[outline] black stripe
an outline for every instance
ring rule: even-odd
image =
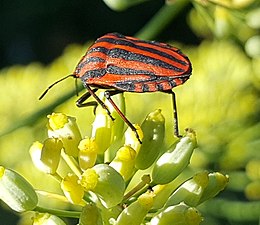
[[[110,65],[106,68],[102,68],[100,69],[90,70],[86,71],[82,77],[82,79],[83,81],[88,79],[91,78],[96,78],[104,76],[107,73],[115,75],[139,75],[139,74],[143,75],[147,75],[150,77],[149,81],[151,81],[159,78],[153,73],[149,71],[145,70],[136,70],[128,68],[123,68],[115,66]],[[138,82],[146,81],[148,80],[147,77],[144,79],[139,79]],[[134,82],[136,80],[133,80],[130,82]]]
[[[151,40],[153,41],[149,40],[142,40],[137,38],[131,39],[128,37],[118,33],[111,33],[104,36],[114,36],[118,38],[123,38],[121,39],[129,40],[131,42],[146,44],[150,44],[160,47],[167,49],[173,50],[171,49],[174,48],[170,45],[166,43],[162,43],[157,41]],[[180,53],[182,52],[178,49],[176,49],[178,53]]]
[[[86,81],[90,78],[95,78],[104,76],[106,74],[106,70],[105,68],[101,68],[101,69],[90,70],[85,72],[83,76],[81,78],[84,83],[84,81],[88,82]]]
[[[107,73],[113,74],[116,75],[146,75],[153,76],[155,80],[156,79],[156,75],[150,71],[144,70],[137,70],[129,68],[120,67],[111,65],[108,65],[107,70],[106,68]]]
[[[116,82],[115,85],[118,89],[126,90],[130,92],[133,91],[135,91],[135,84],[132,82],[127,82],[123,81],[121,82]]]
[[[103,47],[98,46],[96,47],[92,47],[87,51],[86,55],[87,55],[94,52],[100,52],[106,54],[104,55],[108,55],[108,54],[110,50],[110,49]]]
[[[121,58],[130,61],[135,61],[142,62],[147,64],[151,64],[155,66],[158,66],[164,68],[173,70],[179,72],[183,72],[185,71],[180,68],[176,67],[161,60],[157,59],[147,56],[135,53],[125,50],[117,48],[110,49],[106,49],[108,48],[97,46],[99,47],[94,47],[90,49],[89,50],[87,54],[95,52],[100,52],[104,54],[108,55],[113,58]]]
[[[91,57],[87,58],[88,59],[82,61],[78,64],[76,69],[78,72],[84,68],[84,66],[88,64],[88,63],[95,62],[105,62],[105,60],[99,57]]]
[[[176,67],[161,60],[153,58],[154,57],[147,56],[129,51],[117,48],[114,48],[109,51],[109,56],[113,58],[121,58],[125,60],[131,61],[135,61],[153,65],[154,66],[163,67],[161,68],[170,69],[179,72],[184,72],[184,70],[180,68]]]
[[[164,57],[175,62],[179,63],[183,65],[187,65],[187,63],[186,62],[176,58],[169,54],[158,50],[157,49],[141,46],[139,46],[132,42],[148,43],[147,44],[153,45],[157,47],[161,47],[167,49],[174,50],[168,45],[164,46],[159,43],[160,42],[150,41],[145,41],[139,40],[141,41],[132,40],[122,39],[104,38],[101,37],[101,38],[96,41],[96,43],[103,42],[108,42],[108,43],[121,45],[135,48],[141,50],[146,51],[150,53],[156,54],[162,57]],[[182,54],[180,50],[176,53]]]
[[[86,64],[94,62],[104,62],[106,61],[102,58],[98,57],[88,57],[86,60]]]

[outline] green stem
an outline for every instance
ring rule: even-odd
[[[214,20],[212,15],[209,11],[209,10],[206,9],[205,6],[203,6],[199,4],[194,4],[194,7],[198,13],[199,13],[202,18],[203,16],[203,19],[211,31],[214,32],[215,26]]]
[[[61,183],[62,179],[62,178],[57,172],[53,174],[51,174],[53,178],[57,181],[59,182],[57,183]]]
[[[260,201],[249,202],[233,201],[226,200],[220,199],[212,199],[214,200],[207,201],[198,209],[201,211],[205,214],[210,214],[215,217],[228,219],[228,220],[240,222],[251,222],[255,221],[255,222],[259,220],[260,205]]]
[[[61,151],[61,155],[64,160],[73,172],[79,177],[80,177],[82,172],[81,171],[79,167],[77,162],[76,161],[73,157],[69,156],[63,151]]]
[[[174,3],[169,5],[165,4],[146,25],[140,30],[139,31],[135,36],[141,39],[153,39],[180,13],[187,6],[190,1],[188,0],[179,0]]]
[[[75,218],[79,218],[81,213],[82,212],[73,211],[61,210],[48,208],[42,207],[37,206],[34,210],[35,211],[45,213],[49,213],[53,215],[59,216],[60,217]]]
[[[149,175],[143,175],[142,177],[142,181],[139,183],[124,196],[124,201],[126,201],[128,199],[143,188],[144,187],[150,183],[151,181],[151,179]]]

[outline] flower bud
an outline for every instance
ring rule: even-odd
[[[98,164],[93,167],[94,168],[88,169],[82,174],[82,175],[80,183],[84,187],[86,191],[91,191],[95,193],[99,198],[102,203],[105,207],[110,208],[120,203],[123,199],[123,197],[125,189],[125,183],[122,177],[115,169],[110,166],[106,164]]]
[[[66,224],[63,220],[58,217],[57,216],[46,213],[37,213],[33,219],[33,225],[66,225]]]
[[[72,174],[69,174],[62,180],[61,185],[61,189],[63,190],[64,194],[68,200],[72,203],[76,204],[80,204],[83,198],[84,194],[84,189],[79,183],[78,178],[76,175]]]
[[[29,150],[30,155],[33,163],[36,168],[41,171],[45,173],[49,173],[50,172],[50,168],[47,167],[41,160],[41,156],[43,145],[43,144],[37,141],[33,143]]]
[[[260,180],[260,159],[252,159],[247,163],[246,168],[246,173],[247,177],[248,177],[252,180]]]
[[[212,172],[214,173],[209,173],[208,176],[209,181],[208,184],[203,191],[199,204],[203,203],[204,202],[209,199],[214,197],[227,186],[229,179],[229,177],[218,172]]]
[[[119,140],[121,140],[123,136],[123,133],[125,124],[121,117],[111,104],[107,99],[105,99],[105,103],[108,107],[109,111],[110,111],[113,118],[115,119],[113,124],[112,133],[112,141]],[[125,99],[123,93],[119,93],[119,94],[113,96],[113,100],[122,113],[125,114]]]
[[[176,178],[188,165],[192,154],[197,145],[196,140],[195,132],[190,130],[188,130],[186,134],[187,135],[182,138],[181,138],[177,145],[173,144],[168,151],[161,156],[157,161],[153,169],[152,174],[152,179],[155,184],[165,184],[170,182]]]
[[[94,139],[92,137],[91,139],[87,137],[80,141],[78,148],[79,148],[79,152],[78,157],[80,168],[83,170],[85,170],[94,166],[97,158],[97,154],[98,148],[96,143]]]
[[[103,154],[107,149],[110,146],[112,138],[112,130],[113,122],[105,109],[103,109],[99,104],[96,109],[96,114],[95,119],[93,123],[92,136],[92,138],[94,138],[98,147],[98,154]]]
[[[228,177],[223,175],[219,173],[209,173],[205,171],[206,172],[201,172],[197,174],[192,178],[188,180],[178,187],[178,188],[169,198],[164,206],[165,208],[169,206],[175,205],[181,202],[186,202],[184,203],[190,206],[197,206],[207,200],[214,197],[215,196],[226,187],[228,181]]]
[[[103,225],[102,217],[98,208],[93,204],[89,203],[84,207],[83,208],[80,217],[79,221],[79,225]]]
[[[228,35],[230,31],[230,23],[229,19],[230,15],[227,9],[223,7],[216,6],[214,13],[215,19],[215,35],[220,38],[222,37],[222,38]]]
[[[146,169],[153,164],[153,163],[160,153],[162,149],[162,144],[164,139],[165,133],[165,120],[162,114],[161,115],[161,110],[158,109],[151,113],[147,115],[147,116],[143,123],[142,122],[141,128],[144,134],[144,138],[142,140],[142,144],[138,152],[136,159],[136,168],[143,170]]]
[[[62,142],[59,139],[55,138],[49,138],[45,140],[43,144],[42,144],[38,142],[33,143],[29,151],[33,162],[36,167],[41,171],[45,173],[51,174],[55,173],[58,167],[60,159],[60,156],[61,150],[63,146]]]
[[[13,171],[0,166],[0,199],[6,203],[10,208],[17,212],[23,212],[33,210],[36,206],[38,202],[38,198],[36,193],[32,186],[19,174]]]
[[[136,134],[129,126],[125,132],[125,143],[126,147],[127,145],[132,147],[136,152],[138,152],[141,146],[141,144],[137,138]],[[133,125],[136,129],[137,132],[139,136],[139,138],[142,142],[143,137],[143,133],[140,126],[136,124],[133,124]]]
[[[173,206],[171,206],[167,208],[157,215],[151,219],[151,225],[199,225],[202,221],[203,220],[200,214],[195,208],[191,207],[188,206],[183,203]]]
[[[153,209],[158,209],[162,208],[165,203],[173,191],[173,187],[172,189],[171,185],[161,185],[159,184],[154,186],[153,185],[152,189],[155,194]]]
[[[134,149],[133,149],[129,146],[126,146],[122,147],[117,151],[116,156],[113,160],[109,165],[114,168],[117,172],[121,174],[121,175],[124,179],[126,181],[131,178],[131,177],[135,170],[135,159],[136,153]]]
[[[144,2],[146,0],[103,0],[107,5],[108,6],[112,9],[116,11],[121,11],[125,10],[130,7],[137,4]]]
[[[202,172],[197,174],[192,178],[188,180],[179,186],[177,190],[173,192],[173,193],[168,199],[164,207],[165,208],[169,207],[170,206],[180,204],[178,203],[183,202],[187,205],[192,206],[197,206],[199,203],[202,196],[203,192],[208,184],[209,183],[208,172]]]
[[[116,225],[140,225],[143,221],[149,210],[152,208],[153,204],[154,193],[149,191],[139,196],[137,200],[124,209],[118,217],[116,223]]]
[[[41,157],[40,159],[45,166],[49,168],[49,172],[50,174],[54,174],[56,171],[58,167],[60,159],[61,149],[63,148],[63,144],[59,139],[55,138],[49,138],[44,141],[42,150]]]
[[[248,199],[251,200],[259,201],[260,199],[260,180],[256,180],[258,181],[254,181],[248,184],[245,189],[245,194]]]
[[[63,146],[66,154],[70,156],[77,157],[78,155],[78,145],[81,139],[81,135],[78,127],[76,121],[77,120],[73,117],[68,116],[62,113],[53,113],[50,115],[48,115],[49,120],[48,123],[48,136],[51,138],[58,138],[62,140]]]

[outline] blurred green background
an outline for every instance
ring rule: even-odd
[[[171,43],[188,55],[193,65],[193,74],[184,86],[176,88],[179,119],[181,131],[190,126],[197,131],[199,146],[192,159],[191,168],[195,171],[207,170],[224,172],[230,176],[229,186],[222,194],[200,208],[205,218],[203,224],[258,224],[260,213],[260,104],[259,100],[260,76],[260,14],[259,1],[249,0],[190,1],[186,0],[167,1],[151,0],[142,1],[138,0],[76,1],[55,0],[51,1],[5,1],[0,2],[0,94],[1,98],[0,119],[0,164],[18,171],[28,179],[36,189],[47,189],[58,193],[59,188],[53,180],[35,171],[28,154],[29,147],[36,140],[42,140],[47,136],[45,127],[47,114],[53,111],[62,112],[76,117],[83,135],[89,135],[94,116],[91,109],[78,109],[75,105],[76,100],[74,82],[70,79],[53,88],[41,102],[37,100],[46,87],[58,79],[72,72],[89,45],[98,37],[108,32],[117,32],[128,35]],[[166,120],[166,144],[171,144],[173,131],[171,101],[170,96],[161,93],[145,94],[126,94],[127,117],[134,123],[141,123],[145,116],[154,109],[161,108]],[[5,221],[5,225],[18,224],[19,216],[12,213],[4,204],[0,202],[0,221]],[[109,3],[121,4],[111,9]]]

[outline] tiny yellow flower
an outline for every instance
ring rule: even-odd
[[[79,154],[78,156],[80,168],[83,170],[85,170],[94,166],[96,161],[98,152],[98,148],[94,138],[90,138],[86,137],[80,141],[78,148],[79,148]]]
[[[49,120],[49,124],[48,124],[50,129],[55,130],[61,129],[62,128],[69,122],[68,118],[65,114],[61,113],[52,113],[52,114],[47,116],[47,117]]]
[[[49,119],[47,127],[48,127],[48,136],[51,138],[58,138],[62,141],[65,152],[70,156],[78,157],[78,145],[81,139],[81,135],[78,127],[76,121],[77,120],[73,117],[68,116],[62,113],[53,113],[50,115],[48,115],[48,119]]]
[[[80,204],[83,198],[84,194],[84,188],[79,184],[79,180],[77,176],[73,174],[69,174],[62,180],[61,184],[61,188],[63,191],[67,199],[72,203],[76,204]]]
[[[166,209],[151,219],[151,225],[198,225],[202,222],[202,218],[200,214],[195,208],[191,207],[188,206],[183,203],[180,203],[180,204],[166,208]]]
[[[118,217],[116,223],[118,225],[140,225],[143,221],[149,210],[152,208],[153,204],[154,193],[149,191],[139,196],[137,200],[124,209]]]
[[[125,183],[122,177],[115,169],[110,166],[106,164],[98,164],[91,168],[86,170],[82,175],[80,183],[84,188],[87,191],[91,191],[95,193],[98,197],[101,202],[106,208],[110,208],[120,203],[123,199],[123,197],[125,189]]]
[[[60,156],[61,150],[63,146],[62,142],[59,139],[55,138],[49,138],[45,140],[43,144],[39,142],[34,142],[31,147],[29,151],[33,162],[36,168],[45,173],[51,174],[55,173],[58,167],[60,159]]]
[[[98,180],[99,177],[95,170],[92,168],[90,168],[83,172],[83,173],[80,179],[80,184],[84,187],[85,191],[93,190],[96,187]]]
[[[134,149],[129,146],[126,146],[122,147],[117,151],[116,156],[113,160],[109,165],[115,169],[115,170],[121,174],[125,181],[126,181],[131,178],[131,177],[135,170],[135,161],[136,153]]]
[[[98,147],[98,154],[103,154],[107,149],[110,146],[112,138],[112,130],[113,122],[105,109],[104,110],[101,106],[97,106],[95,120],[93,123],[92,136],[95,140]]]
[[[33,218],[33,224],[31,225],[66,225],[66,224],[63,220],[58,217],[57,216],[46,213],[36,213],[36,214]]]

